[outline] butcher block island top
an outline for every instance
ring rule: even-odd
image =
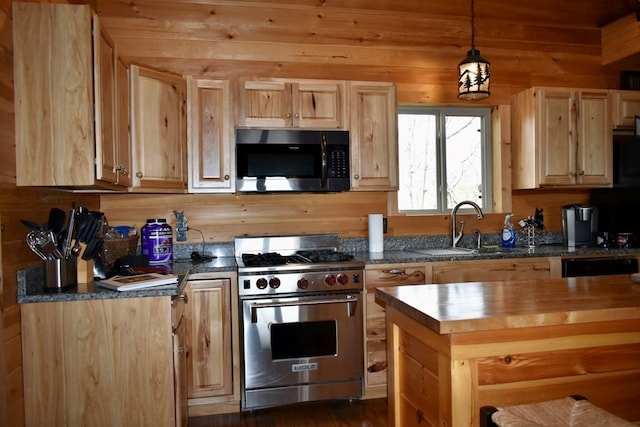
[[[556,279],[416,285],[377,288],[376,301],[386,307],[389,417],[389,426],[434,425],[444,427],[479,426],[481,406],[499,407],[550,400],[580,394],[605,410],[633,422],[640,421],[640,323],[640,285],[626,275]]]
[[[627,275],[618,275],[524,281],[478,282],[387,287],[376,289],[376,297],[386,305],[391,306],[437,333],[446,334],[487,330],[582,323],[609,320],[640,319],[640,283],[636,283]]]

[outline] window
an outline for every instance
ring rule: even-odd
[[[454,206],[461,201],[470,200],[475,202],[487,213],[491,207],[491,191],[490,108],[452,108],[400,107],[398,117],[399,147],[399,189],[397,195],[398,211],[407,214],[426,214],[449,213]]]

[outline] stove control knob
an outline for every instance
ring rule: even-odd
[[[338,284],[342,285],[346,285],[349,281],[349,279],[347,275],[340,273],[339,275],[338,273],[337,280]]]
[[[332,274],[327,274],[324,278],[324,283],[328,286],[332,286],[336,284],[336,277]]]
[[[280,287],[281,282],[279,278],[275,277],[274,277],[269,280],[269,285],[272,289],[276,289]]]
[[[266,279],[264,278],[259,278],[256,283],[256,285],[258,288],[259,289],[264,289],[267,287],[268,283]]]
[[[306,289],[309,287],[309,283],[308,279],[304,278],[302,278],[297,281],[297,285],[299,289]]]

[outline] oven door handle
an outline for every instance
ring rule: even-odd
[[[335,298],[333,299],[317,299],[309,301],[299,301],[267,303],[250,303],[251,317],[251,323],[257,323],[257,313],[258,309],[287,307],[296,306],[307,306],[323,304],[330,304],[343,303],[347,304],[347,316],[352,318],[355,314],[355,308],[357,301],[356,297],[349,295],[342,299]]]

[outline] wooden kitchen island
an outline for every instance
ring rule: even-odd
[[[640,286],[625,275],[524,281],[480,282],[388,287],[376,289],[376,300],[386,307],[389,417],[389,426],[429,426],[446,427],[479,426],[479,408],[486,405],[501,406],[544,401],[576,394],[584,395],[595,405],[630,421],[640,422]]]

